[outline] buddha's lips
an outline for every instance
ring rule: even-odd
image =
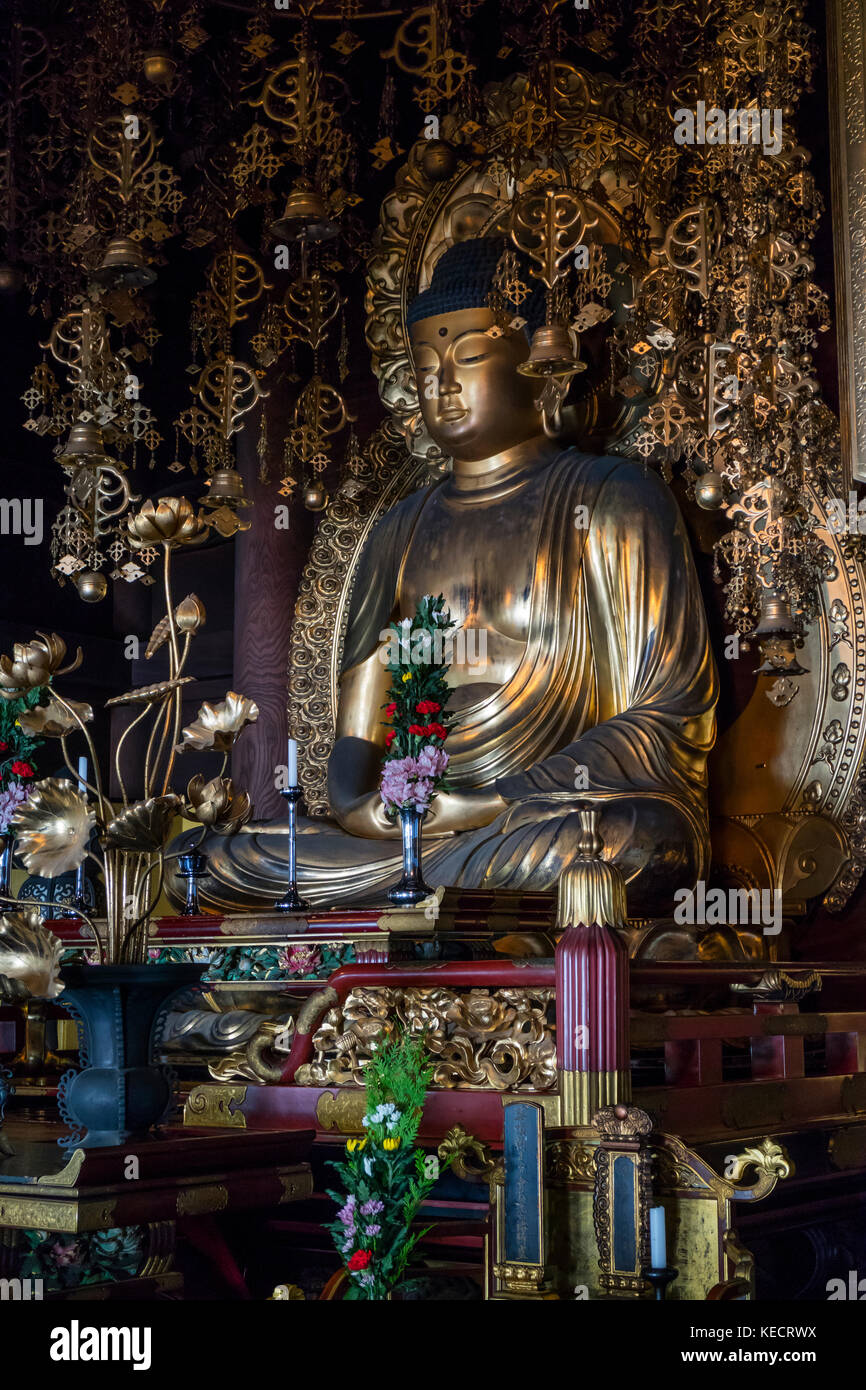
[[[452,407],[437,412],[437,420],[441,422],[455,422],[462,419],[469,413],[466,408],[456,407]]]

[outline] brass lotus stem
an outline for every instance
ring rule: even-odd
[[[65,765],[75,779],[76,785],[82,786],[95,797],[97,794],[95,786],[88,781],[82,781],[76,768],[72,766],[66,743],[66,735],[62,735],[60,741]]]
[[[124,808],[129,805],[126,789],[121,769],[121,752],[124,743],[130,733],[147,715],[150,711],[150,707],[146,704],[140,714],[134,718],[120,736],[115,752],[114,762]]]
[[[138,954],[133,949],[127,950],[127,944],[136,932],[146,923],[156,906],[163,889],[165,861],[164,855],[160,852],[157,862],[150,865],[141,880],[136,891],[136,899],[140,896],[148,879],[155,869],[159,869],[159,878],[155,894],[145,909],[136,918],[124,934],[120,946],[120,956],[125,959],[131,955]]]
[[[52,687],[52,694],[60,706],[70,714],[84,735],[94,771],[95,792],[99,805],[100,818],[106,826],[111,816],[111,807],[104,794],[102,784],[100,766],[92,739],[84,723],[75,710]]]
[[[169,791],[172,773],[176,757],[176,751],[182,720],[182,702],[181,687],[173,692],[174,700],[174,720],[170,750],[162,792],[163,796]],[[177,669],[176,678],[180,678],[188,657],[192,636],[191,631],[185,634],[184,646]]]
[[[163,701],[148,707],[151,711],[155,711],[154,723],[148,741],[145,757],[144,780],[144,799],[148,799],[152,792],[152,774],[153,768],[158,760],[159,751],[156,760],[152,761],[153,746],[166,706],[168,697],[164,697]],[[159,746],[160,751],[162,746],[162,741]]]

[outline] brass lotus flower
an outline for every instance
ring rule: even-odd
[[[106,850],[125,850],[152,853],[159,851],[167,840],[173,820],[182,808],[182,798],[174,794],[153,797],[136,803],[122,810],[109,824],[100,841]]]
[[[202,774],[196,774],[190,781],[187,787],[188,806],[185,810],[191,818],[223,835],[232,835],[252,817],[252,807],[248,793],[237,791],[231,779],[215,777],[207,781]]]
[[[83,658],[82,650],[78,648],[74,661],[66,667],[61,667],[66,654],[66,643],[56,634],[46,634],[38,632],[36,638],[26,644],[14,643],[12,657],[5,655],[0,656],[0,697],[8,699],[18,698],[30,691],[45,686],[54,674],[65,674],[78,668]]]
[[[47,878],[56,877],[78,867],[85,857],[87,846],[96,817],[84,797],[69,779],[48,778],[35,783],[26,802],[17,809],[10,821],[10,828],[17,841],[17,849],[29,872]]]
[[[208,534],[208,527],[194,511],[188,498],[159,498],[158,503],[148,500],[138,512],[128,518],[127,525],[130,544],[136,548],[157,545],[178,546],[199,544]]]
[[[25,732],[33,736],[44,737],[63,737],[77,731],[80,727],[71,713],[60,704],[52,694],[47,705],[24,711],[18,716],[18,723]],[[68,700],[66,702],[84,724],[93,720],[93,710],[89,704]]]
[[[183,741],[178,747],[178,751],[193,749],[197,751],[212,750],[223,752],[230,751],[244,727],[258,718],[259,710],[253,701],[230,690],[223,701],[216,704],[204,702],[198,712],[197,720],[182,730]]]
[[[18,982],[25,997],[54,999],[65,987],[59,978],[60,959],[63,949],[61,941],[42,925],[39,908],[31,907],[0,915],[0,977]]]

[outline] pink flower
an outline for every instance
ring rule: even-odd
[[[73,1242],[67,1246],[57,1243],[51,1247],[51,1253],[56,1264],[61,1267],[69,1266],[78,1263],[79,1259],[79,1247],[78,1242]]]
[[[289,948],[283,948],[278,955],[279,965],[290,974],[304,974],[309,973],[317,967],[322,959],[317,948],[304,946],[296,946]]]
[[[444,749],[438,748],[434,745],[428,744],[421,749],[416,760],[419,776],[437,779],[444,774],[449,762],[449,755]]]
[[[28,789],[17,782],[11,782],[7,788],[0,793],[0,833],[4,833],[8,829],[9,821],[16,810],[28,797]]]

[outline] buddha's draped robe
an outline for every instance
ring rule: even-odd
[[[707,870],[706,758],[714,740],[717,680],[698,583],[682,518],[669,488],[652,471],[619,458],[586,455],[569,448],[538,474],[543,500],[525,651],[512,677],[499,690],[464,710],[448,739],[449,781],[455,789],[494,785],[509,807],[486,827],[426,841],[423,874],[430,884],[533,890],[551,888],[576,851],[580,829],[576,801],[599,804],[605,854],[617,861],[626,876],[630,915],[639,916],[669,911],[675,889],[692,886]],[[330,821],[302,820],[298,840],[299,890],[316,905],[379,903],[400,874],[400,842],[351,836]],[[364,550],[353,590],[342,669],[369,658],[394,612],[401,565],[431,491],[416,491],[383,516]],[[211,836],[207,845],[211,881],[200,898],[213,907],[263,907],[280,896],[286,881],[286,836],[260,826],[227,842]]]

